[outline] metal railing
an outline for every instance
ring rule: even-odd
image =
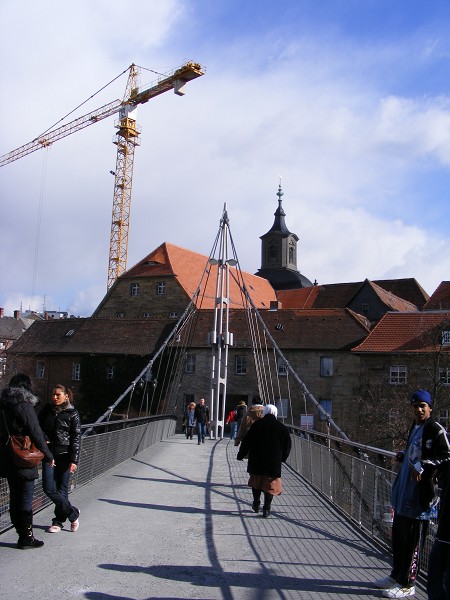
[[[287,464],[298,473],[348,518],[364,531],[375,541],[390,550],[391,542],[393,513],[390,501],[392,485],[396,475],[394,468],[395,463],[394,459],[395,453],[345,440],[328,435],[309,431],[289,425],[293,444]],[[427,572],[429,551],[433,542],[436,529],[436,514],[430,522],[422,556],[421,566],[423,571]]]
[[[157,416],[126,420],[105,422],[95,425],[83,425],[83,431],[92,430],[91,434],[82,438],[81,444],[80,459],[77,472],[71,479],[70,490],[86,484],[121,463],[136,455],[147,448],[174,434],[176,425],[176,417],[172,415]],[[0,533],[10,528],[11,524],[9,517],[9,493],[6,479],[0,478]],[[37,512],[52,503],[43,492],[40,482],[40,469],[39,471],[39,481],[36,482],[33,503],[33,511]]]
[[[324,497],[375,541],[390,549],[393,514],[390,503],[391,488],[396,474],[394,468],[394,453],[324,434],[309,431],[298,427],[289,426],[292,438],[292,449],[287,464],[316,489]],[[87,483],[154,444],[176,433],[176,417],[172,415],[159,416],[110,422],[83,426],[85,431],[92,430],[91,434],[82,438],[81,456],[78,470],[72,479],[71,490]],[[8,491],[6,479],[0,479],[0,533],[11,527],[8,511]],[[43,493],[41,485],[36,484],[33,508],[35,513],[49,505],[50,501]],[[428,555],[434,536],[436,522],[432,519],[426,541],[421,568],[426,572]]]

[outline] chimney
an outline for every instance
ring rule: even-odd
[[[44,314],[44,320],[49,320],[49,318],[48,311],[45,311]]]
[[[14,317],[17,321],[20,317],[20,310],[15,310],[14,313]]]
[[[4,316],[4,308],[0,307],[0,318],[3,318]]]

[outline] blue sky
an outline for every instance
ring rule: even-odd
[[[129,4],[112,0],[79,0],[75,3],[42,0],[38,2],[0,2],[0,19],[7,24],[0,41],[1,124],[0,155],[33,139],[132,64],[164,73],[193,58],[206,67],[206,75],[188,85],[185,98],[166,93],[138,109],[138,123],[142,127],[141,146],[136,149],[128,260],[129,268],[165,241],[209,255],[226,202],[241,268],[254,273],[260,266],[260,236],[270,229],[277,204],[277,187],[281,175],[288,228],[299,236],[298,266],[305,277],[324,283],[415,277],[430,295],[441,281],[449,279],[448,195],[450,180],[450,5],[447,1],[399,0],[248,0],[138,0]],[[90,315],[106,291],[113,181],[109,171],[115,167],[114,118],[110,118],[0,169],[2,265],[0,304],[9,315],[15,308],[61,310],[84,316]],[[125,75],[85,105],[76,117],[124,95]],[[143,69],[141,85],[149,84],[155,76]]]

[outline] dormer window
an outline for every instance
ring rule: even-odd
[[[442,331],[441,336],[441,341],[442,345],[450,345],[450,331],[446,330],[448,331]]]

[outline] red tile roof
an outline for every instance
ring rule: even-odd
[[[415,278],[404,278],[402,279],[378,280],[374,281],[377,285],[399,297],[410,302],[415,305],[420,309],[423,307],[424,303],[428,300],[429,296]]]
[[[315,304],[317,297],[320,292],[320,286],[311,286],[313,287],[308,287],[291,290],[277,291],[277,298],[281,303],[283,309],[295,309],[299,308],[303,309],[308,308],[313,308]]]
[[[75,319],[63,319],[44,321],[35,321],[10,348],[9,352],[13,353],[54,354],[81,354],[85,353],[115,355],[149,355],[162,345],[176,323],[174,319],[145,318],[141,319],[114,319],[79,318]]]
[[[422,312],[399,313],[387,312],[368,336],[360,345],[353,349],[354,352],[363,353],[394,353],[405,352],[409,353],[432,352],[440,349],[440,332],[444,329],[450,330],[450,312],[430,312],[420,311]],[[450,346],[444,346],[441,350],[450,351]]]
[[[388,291],[379,285],[374,282],[369,282],[369,284],[380,299],[387,307],[394,311],[401,312],[410,312],[417,311],[418,307],[414,304],[394,294],[390,291]]]
[[[13,354],[64,354],[79,355],[84,353],[110,355],[152,355],[169,336],[175,324],[173,319],[144,318],[140,319],[120,319],[80,318],[45,321],[36,321],[13,345],[9,352]],[[358,315],[347,309],[308,310],[258,310],[276,344],[283,349],[320,350],[345,350],[358,344],[367,334],[369,330]],[[254,314],[250,316],[246,310],[231,309],[229,313],[229,331],[234,334],[234,348],[251,348],[264,346],[264,333]],[[209,347],[208,335],[214,328],[214,309],[196,310],[180,331],[180,345],[187,345],[191,348]],[[252,340],[252,332],[256,334],[256,340]],[[272,346],[267,339],[267,347]]]
[[[423,308],[425,310],[450,310],[450,281],[442,281],[438,287],[425,304]]]
[[[418,307],[403,296],[397,296],[392,290],[397,289],[404,294],[408,289],[411,294],[405,294],[415,298],[416,287],[411,283],[416,280],[407,280],[410,284],[409,288],[404,282],[406,280],[392,280],[403,282],[397,286],[393,284],[389,286],[386,281],[382,282],[372,282],[366,279],[364,282],[342,283],[319,285],[307,288],[302,288],[297,290],[281,291],[277,291],[277,298],[282,304],[282,308],[344,308],[348,306],[356,295],[360,292],[365,284],[370,285],[374,292],[387,307],[393,310],[404,311],[410,311],[417,310]],[[420,306],[423,306],[424,298],[420,300]]]
[[[322,350],[344,350],[352,347],[359,343],[369,332],[369,328],[364,324],[364,320],[348,309],[324,309],[286,310],[282,309],[277,311],[265,310],[258,311],[267,327],[271,336],[281,349]],[[234,348],[240,348],[258,347],[265,345],[262,327],[254,316],[250,317],[252,326],[248,324],[249,316],[246,311],[238,310],[230,310],[229,330],[234,336]],[[208,332],[212,330],[213,322],[213,311],[207,310],[201,310],[196,312],[189,330],[183,331],[180,340],[180,344],[185,344],[187,339],[190,347],[204,347],[208,345]],[[256,340],[252,341],[250,332],[259,332]],[[271,345],[267,339],[267,346]]]
[[[199,308],[214,308],[216,296],[216,278],[218,266],[208,264],[209,257],[175,245],[165,242],[121,276],[122,278],[153,277],[164,275],[174,275],[188,296],[192,298],[197,290],[201,280],[203,281],[196,303]],[[253,302],[259,308],[269,308],[271,302],[276,300],[275,292],[267,280],[258,276],[243,272],[243,279]],[[243,307],[242,296],[237,282],[239,277],[236,267],[230,267],[229,291],[230,307]]]

